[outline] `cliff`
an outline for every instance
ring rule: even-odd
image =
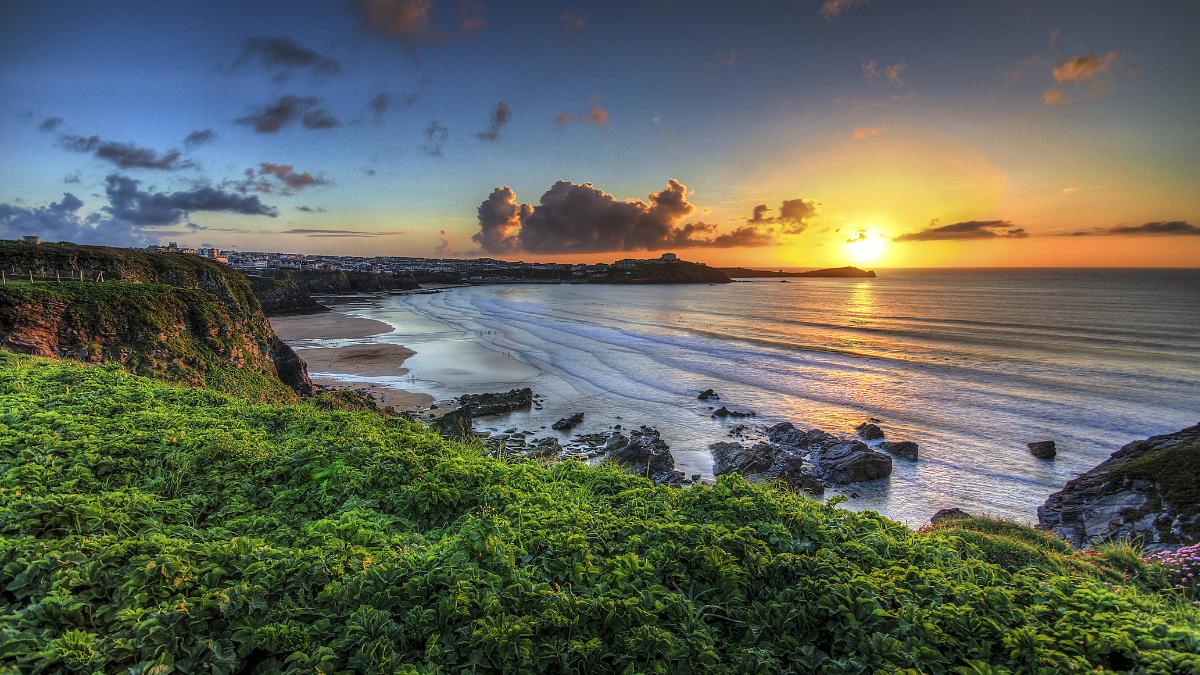
[[[400,417],[322,409],[314,402],[250,405],[242,398],[135,377],[111,365],[97,367],[0,353],[0,671],[9,672],[664,672],[1198,672],[1200,611],[1168,594],[1138,558],[1078,554],[1050,536],[1009,523],[967,518],[919,533],[869,512],[852,512],[733,476],[689,489],[666,488],[612,466],[484,457],[476,446],[447,440]]]
[[[614,265],[609,267],[604,275],[589,277],[586,282],[595,283],[672,284],[711,283],[730,283],[731,279],[722,271],[704,264],[684,261],[666,262],[652,261],[639,261],[631,266]]]
[[[0,349],[95,363],[113,361],[136,373],[238,393],[260,399],[276,400],[314,393],[303,361],[274,333],[245,276],[227,267],[196,256],[180,254],[154,254],[131,250],[58,244],[29,245],[0,242],[0,265],[11,277],[27,279],[30,268],[36,277],[78,278],[81,270],[85,281],[10,281],[0,286]],[[104,282],[94,281],[103,272]]]
[[[300,290],[292,280],[252,275],[247,275],[253,290],[267,316],[279,316],[297,314],[308,314],[329,311],[329,308],[319,303],[306,291]]]
[[[1039,527],[1054,532],[1076,546],[1083,547],[1121,539],[1135,539],[1152,549],[1172,548],[1200,542],[1200,424],[1174,433],[1152,437],[1127,444],[1105,461],[1067,484],[1062,491],[1052,494],[1038,510]]]
[[[866,270],[851,266],[836,268],[829,268],[797,272],[786,272],[782,270],[775,271],[754,269],[741,267],[720,268],[722,272],[733,278],[790,278],[815,277],[838,278],[876,278],[875,272]]]
[[[262,277],[289,282],[301,292],[314,295],[379,292],[384,291],[416,289],[420,286],[411,275],[392,274],[388,273],[333,270],[299,270],[278,268],[264,271]]]

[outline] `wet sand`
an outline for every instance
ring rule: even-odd
[[[337,346],[314,346],[326,341],[362,339],[393,332],[393,327],[385,322],[353,316],[335,310],[327,313],[274,317],[270,319],[272,326],[281,339],[288,343],[306,363],[314,383],[323,388],[360,391],[369,394],[381,405],[402,411],[423,409],[436,400],[431,395],[409,391],[365,378],[398,378],[410,372],[403,365],[405,360],[416,352],[401,345],[374,342]]]
[[[299,340],[360,338],[394,331],[391,325],[383,322],[354,316],[335,311],[321,313],[272,317],[269,322],[280,338],[289,343]]]

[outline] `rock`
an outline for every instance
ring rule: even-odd
[[[690,478],[691,482],[699,482],[701,479],[702,475],[700,474],[692,474]]]
[[[918,459],[918,445],[910,441],[901,441],[897,442],[885,441],[879,444],[879,448],[898,457],[914,461]]]
[[[757,445],[753,448],[748,448],[740,443],[732,442],[719,442],[710,444],[709,449],[712,454],[714,462],[713,475],[723,475],[731,473],[739,473],[745,475],[762,473],[768,470],[773,464],[773,455],[769,452],[765,452]]]
[[[471,438],[475,436],[471,412],[468,408],[457,408],[431,420],[430,426],[443,436],[448,438],[462,440]]]
[[[1040,441],[1038,442],[1028,443],[1027,446],[1030,453],[1037,458],[1045,460],[1052,459],[1056,456],[1056,445],[1054,441]]]
[[[930,519],[930,523],[935,525],[945,520],[972,517],[968,512],[956,507],[939,509]]]
[[[884,438],[884,433],[877,425],[869,422],[865,422],[856,426],[856,431],[860,437],[866,440],[875,440]]]
[[[706,401],[712,399],[720,399],[720,396],[712,389],[710,388],[705,390],[698,395],[698,400]]]
[[[722,406],[714,412],[711,416],[720,418],[731,417],[749,417],[757,415],[753,412],[746,412],[730,410],[724,406]]]
[[[584,413],[575,413],[569,417],[560,419],[552,425],[552,429],[562,431],[567,431],[582,423],[584,417]]]
[[[670,482],[678,472],[674,472],[674,460],[666,442],[662,441],[657,430],[643,426],[641,429],[633,431],[627,440],[622,433],[612,434],[605,446],[607,450],[613,444],[614,449],[609,450],[609,457],[625,466],[629,473],[650,478],[658,482]],[[682,479],[682,474],[677,475]]]
[[[629,440],[623,433],[615,432],[604,441],[602,449],[606,452],[611,453],[621,450],[628,445]]]
[[[472,417],[480,417],[507,413],[512,411],[531,407],[533,402],[533,391],[529,388],[522,388],[500,393],[469,394],[458,397],[459,403],[462,408],[468,408]]]
[[[795,447],[805,447],[827,442],[834,439],[831,435],[823,431],[815,429],[800,432],[792,423],[782,422],[766,429],[767,436],[770,441],[777,444]]]
[[[550,437],[539,439],[533,443],[532,447],[525,453],[529,456],[543,458],[555,458],[562,454],[563,449],[557,438]]]
[[[806,469],[802,449],[761,442],[749,448],[739,443],[719,442],[708,446],[714,457],[714,475],[723,475],[731,473],[740,473],[753,482],[772,479],[782,480],[793,488],[806,490],[815,494],[823,494],[824,486],[819,479]]]
[[[872,480],[887,477],[892,471],[892,460],[888,455],[872,450],[859,440],[829,442],[819,447],[818,454],[820,469],[826,479],[836,484],[845,484],[853,482]]]
[[[1156,436],[1127,444],[1102,463],[1067,483],[1063,490],[1051,495],[1038,510],[1039,528],[1051,531],[1078,547],[1093,546],[1107,541],[1127,539],[1138,540],[1150,550],[1160,550],[1193,544],[1200,541],[1200,424],[1171,434]]]

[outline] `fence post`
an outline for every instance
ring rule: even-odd
[[[63,283],[62,282],[60,271],[56,268],[56,279],[59,284]]]
[[[32,283],[34,279],[33,276],[33,272],[31,267],[28,271],[29,275],[29,281]]]

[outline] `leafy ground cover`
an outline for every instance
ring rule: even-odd
[[[572,672],[973,672],[1118,670],[1200,672],[1200,614],[1176,596],[1155,568],[1121,551],[1083,556],[1028,528],[986,519],[959,519],[919,533],[872,513],[854,513],[730,475],[711,487],[668,489],[611,468],[488,458],[478,447],[444,440],[419,424],[369,411],[337,410],[311,402],[272,404],[136,377],[115,366],[92,366],[0,353],[0,671],[23,672],[458,672],[494,670]]]

